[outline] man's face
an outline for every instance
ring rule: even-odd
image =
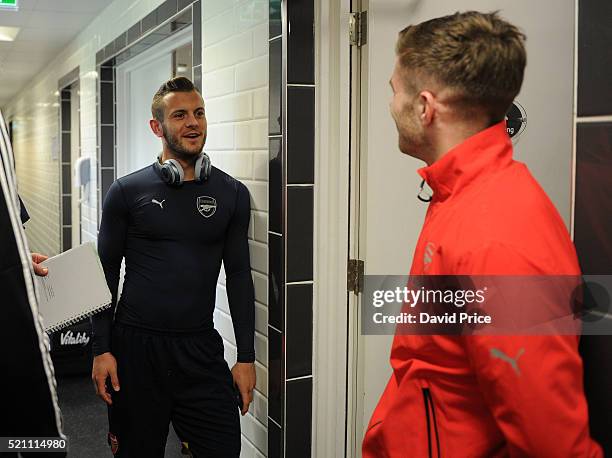
[[[389,106],[391,115],[394,119],[399,136],[399,149],[405,154],[415,157],[420,158],[419,151],[422,147],[425,141],[423,129],[419,120],[417,103],[418,95],[415,91],[408,88],[406,83],[402,77],[406,75],[401,69],[396,58],[396,62],[390,81],[393,93]]]
[[[189,159],[194,157],[200,154],[204,146],[206,139],[206,133],[207,125],[202,97],[195,91],[191,92],[172,92],[166,95],[163,100],[165,105],[164,116],[164,120],[161,124],[165,141],[170,149],[180,158]]]

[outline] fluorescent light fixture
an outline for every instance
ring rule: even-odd
[[[188,66],[185,64],[178,64],[177,66],[177,70],[179,73],[183,73],[187,71]]]
[[[20,28],[14,27],[8,27],[0,26],[0,41],[3,41],[10,42],[14,41],[18,34],[20,30]]]

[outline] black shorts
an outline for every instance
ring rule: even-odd
[[[116,393],[110,388],[113,404],[109,408],[109,444],[115,455],[122,458],[163,457],[169,428],[171,421],[180,440],[189,444],[189,448],[194,457],[239,457],[241,443],[239,411],[232,375],[224,358],[222,339],[215,329],[198,334],[178,335],[161,334],[119,324],[113,326],[112,352],[117,360],[120,391]]]

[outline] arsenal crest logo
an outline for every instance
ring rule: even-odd
[[[211,217],[216,211],[217,205],[216,201],[214,198],[207,196],[201,196],[197,198],[197,208],[200,214],[207,218]]]

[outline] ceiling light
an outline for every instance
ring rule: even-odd
[[[6,41],[10,42],[14,41],[18,34],[20,30],[20,28],[14,27],[2,27],[4,26],[0,27],[0,41]]]
[[[183,73],[187,71],[188,66],[185,64],[178,64],[177,67],[177,71]]]

